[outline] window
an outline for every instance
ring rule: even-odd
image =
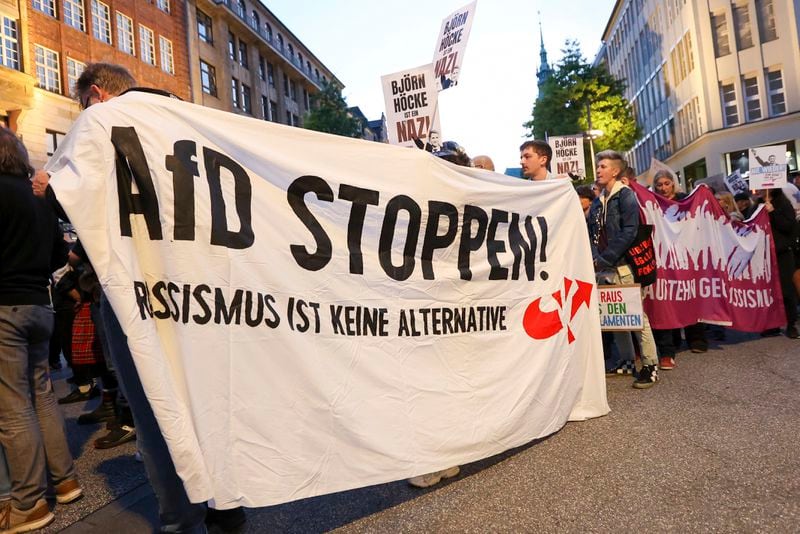
[[[174,74],[175,72],[174,68],[173,45],[171,41],[162,36],[159,36],[160,56],[162,70],[170,74]]]
[[[292,114],[292,125],[295,126],[300,126],[299,118],[296,114]]]
[[[108,6],[97,0],[92,0],[92,18],[93,36],[97,39],[111,45],[111,23],[110,10]]]
[[[267,64],[268,82],[270,87],[274,89],[275,87],[275,83],[274,68],[273,64],[272,64],[268,62]]]
[[[59,58],[59,53],[39,45],[35,45],[35,57],[36,71],[38,86],[49,91],[60,93],[61,89]]]
[[[292,100],[296,102],[297,100],[297,84],[295,81],[291,81],[290,84],[290,95]]]
[[[729,54],[730,50],[727,24],[724,11],[716,14],[711,14],[711,23],[716,57],[722,57]]]
[[[315,74],[315,77],[318,81],[320,77],[320,75],[319,70],[315,68],[314,70]]]
[[[288,45],[288,56],[291,62],[294,58],[294,49],[292,44],[290,42]]]
[[[305,87],[303,89],[303,100],[306,111],[310,109],[310,101],[309,94]]]
[[[239,59],[241,66],[247,69],[249,68],[248,59],[248,55],[247,44],[239,39]]]
[[[278,122],[278,112],[277,103],[273,101],[270,101],[269,107],[270,111],[270,115],[269,116],[271,121],[276,122]]]
[[[242,84],[242,109],[245,113],[252,114],[251,97],[251,90],[249,86]]]
[[[85,64],[68,57],[67,60],[68,89],[69,95],[74,97],[77,96],[75,92],[78,79],[86,66]]]
[[[56,0],[33,0],[32,4],[33,8],[52,17],[56,18]]]
[[[265,31],[267,39],[271,44],[272,38],[272,29],[269,23],[265,21]]]
[[[246,5],[244,0],[238,0],[237,3],[237,13],[242,17],[240,18],[245,18],[246,16]]]
[[[207,14],[197,9],[197,16],[198,34],[200,41],[213,44],[212,20]]]
[[[232,104],[234,108],[240,108],[239,87],[239,82],[236,78],[232,78],[231,87],[231,92]]]
[[[746,116],[747,121],[753,121],[761,118],[761,113],[758,86],[758,82],[756,77],[747,78],[743,77],[744,97]]]
[[[725,126],[732,126],[738,124],[739,121],[738,116],[738,110],[736,101],[735,86],[732,84],[721,84],[721,92],[723,108],[724,120]]]
[[[117,11],[116,15],[118,48],[122,51],[135,56],[134,32],[132,19]]]
[[[759,35],[762,42],[768,42],[778,38],[775,23],[773,0],[755,0],[756,11],[758,20]]]
[[[64,0],[63,7],[63,13],[64,23],[80,31],[85,31],[85,26],[83,0]]]
[[[258,14],[255,10],[252,10],[251,15],[252,26],[257,30],[260,28],[260,18]]]
[[[52,156],[55,152],[61,140],[65,137],[65,133],[52,130],[46,129],[47,143],[47,157]]]
[[[289,81],[288,77],[284,74],[283,78],[284,94],[287,98],[290,96]]]
[[[784,90],[782,80],[782,72],[779,70],[767,72],[766,77],[767,82],[770,106],[770,112],[772,116],[786,113],[786,108]]]
[[[200,59],[201,83],[202,91],[212,96],[217,96],[216,74],[213,66],[201,60]]]
[[[228,51],[230,60],[236,62],[236,50],[235,37],[233,33],[229,32]]]
[[[306,61],[306,70],[309,75],[310,75],[312,71],[312,67],[311,66],[310,61]]]
[[[0,64],[11,69],[20,70],[19,55],[19,46],[16,20],[6,17],[2,17],[3,28],[0,37]]]
[[[261,98],[262,116],[264,120],[269,120],[269,102],[267,98],[267,97],[262,95]]]
[[[161,10],[167,13],[171,12],[170,11],[169,0],[157,0],[156,2],[156,6]]]
[[[286,111],[286,124],[291,126],[292,124],[292,114],[288,111]]]
[[[283,53],[284,47],[284,43],[283,38],[279,33],[277,37],[278,41],[278,50],[282,53]]]
[[[267,77],[266,70],[266,62],[263,56],[259,55],[259,59],[258,72],[259,77],[262,81],[266,81],[266,75]]]
[[[156,65],[156,60],[155,49],[154,34],[152,30],[144,26],[140,25],[140,30],[139,34],[140,40],[141,60],[151,65]]]
[[[737,44],[737,48],[741,50],[749,48],[753,46],[749,14],[747,2],[740,4],[732,5],[733,20]]]

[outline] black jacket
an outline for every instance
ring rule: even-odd
[[[639,208],[634,192],[629,187],[622,187],[612,194],[606,201],[605,213],[600,197],[594,200],[589,211],[588,222],[593,260],[598,268],[605,269],[624,263],[625,253],[630,247],[635,239],[640,221]]]

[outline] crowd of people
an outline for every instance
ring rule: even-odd
[[[52,495],[59,506],[78,500],[83,494],[68,447],[64,420],[58,405],[101,398],[96,408],[77,417],[78,425],[106,425],[104,434],[93,442],[95,448],[111,448],[134,440],[158,501],[162,530],[178,532],[205,532],[210,522],[225,530],[237,529],[247,520],[242,508],[220,511],[189,501],[141,384],[123,332],[79,239],[75,240],[45,172],[34,172],[23,144],[8,128],[0,130],[0,395],[0,532],[21,532],[41,528],[55,518],[46,497]],[[598,284],[632,284],[634,276],[624,257],[635,237],[641,215],[635,194],[627,184],[635,175],[621,154],[608,150],[597,154],[595,184],[577,189],[586,220]],[[762,202],[771,221],[787,317],[786,336],[797,338],[797,292],[800,287],[797,246],[799,208],[790,199],[800,197],[795,187],[788,197],[780,190],[754,196],[716,192],[721,206],[733,219],[746,220]],[[658,371],[673,369],[678,348],[685,339],[693,353],[708,350],[706,325],[696,323],[681,330],[651,330],[645,314],[643,330],[604,336],[608,372],[619,375],[624,362],[642,361],[632,386],[643,390],[658,382]],[[98,63],[87,66],[77,81],[77,97],[83,109],[139,88],[130,73],[117,65]],[[545,141],[531,140],[520,146],[520,163],[524,178],[537,181],[554,178],[549,169],[553,151]],[[436,139],[429,149],[434,155],[459,165],[495,170],[489,156],[470,158],[460,144]],[[653,191],[673,201],[684,198],[673,175],[663,170],[654,176]],[[61,368],[63,358],[71,369],[71,392],[56,400],[49,371]],[[408,480],[415,487],[428,487],[460,473],[458,466]]]

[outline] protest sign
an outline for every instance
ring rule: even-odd
[[[715,193],[725,192],[729,187],[726,181],[726,176],[721,173],[703,178],[694,180],[694,186],[705,185],[711,189]]]
[[[780,188],[787,183],[786,171],[787,167],[786,160],[786,145],[774,145],[762,147],[751,148],[749,161],[750,165],[749,172],[749,183],[751,190]]]
[[[647,223],[654,226],[653,238],[658,269],[657,281],[644,289],[644,307],[653,329],[670,329],[684,327],[700,322],[727,325],[735,329],[748,332],[759,332],[784,325],[786,321],[770,223],[767,211],[761,209],[746,222],[733,221],[725,212],[707,187],[697,187],[685,200],[677,201],[666,199],[633,182],[632,186]]]
[[[729,190],[731,194],[735,195],[741,193],[749,193],[749,188],[747,183],[741,174],[738,168],[733,173],[725,177],[725,187]]]
[[[583,214],[569,181],[530,182],[451,164],[423,152],[278,125],[147,93],[131,92],[83,111],[48,164],[53,189],[78,232],[125,333],[143,385],[190,499],[220,508],[264,506],[411,477],[484,458],[555,432],[566,423],[608,413],[592,259]]]
[[[429,151],[436,151],[441,145],[441,131],[439,123],[437,99],[438,95],[435,85],[432,65],[427,65],[383,76],[382,81],[386,110],[386,120],[389,143],[397,145],[424,148]]]
[[[598,286],[600,322],[602,331],[641,331],[643,327],[643,309],[641,293],[641,287],[637,284],[630,285],[608,285]]]
[[[580,134],[571,136],[549,136],[548,141],[553,151],[551,170],[558,178],[584,179],[586,176],[585,160],[583,148],[583,138]]]
[[[442,22],[433,57],[434,72],[436,79],[437,90],[441,91],[457,85],[460,72],[475,12],[477,0],[448,15]]]

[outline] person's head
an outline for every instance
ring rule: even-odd
[[[634,168],[630,166],[627,166],[620,175],[619,180],[625,185],[629,185],[631,181],[635,181],[636,174]]]
[[[0,174],[10,176],[14,176],[22,178],[29,178],[33,175],[34,170],[30,163],[28,152],[20,139],[9,129],[5,127],[0,127]]]
[[[435,130],[431,130],[429,134],[429,142],[434,149],[439,149],[437,148],[441,146],[441,141],[440,134],[439,132]]]
[[[596,173],[597,182],[601,189],[610,192],[617,180],[627,167],[627,162],[620,153],[612,150],[605,150],[596,155]]]
[[[670,171],[663,169],[656,172],[653,182],[654,191],[661,196],[669,199],[673,199],[678,191],[676,185],[674,177]]]
[[[724,211],[728,214],[735,213],[739,212],[733,195],[729,192],[724,191],[716,194],[715,196],[719,202]]]
[[[434,155],[457,165],[467,167],[471,166],[471,161],[464,148],[454,141],[446,141],[441,145],[441,149],[432,153]]]
[[[743,192],[744,193],[739,193],[734,196],[734,200],[736,204],[737,209],[741,212],[745,211],[752,206],[752,202],[750,194]]]
[[[106,101],[122,93],[136,85],[136,81],[127,69],[119,65],[107,63],[93,63],[88,65],[77,80],[75,92],[82,109],[86,109],[93,104]]]
[[[769,165],[771,166],[775,164],[776,160],[776,156],[774,155],[769,155],[768,160]]]
[[[472,158],[473,167],[478,168],[494,171],[495,167],[490,157],[485,155],[480,155]]]
[[[584,185],[577,187],[576,191],[578,195],[585,216],[587,216],[590,207],[592,203],[596,197],[594,192],[591,186],[587,185]]]
[[[533,180],[542,180],[546,178],[548,169],[552,155],[552,149],[546,142],[538,140],[533,140],[524,142],[520,147],[520,161],[523,177]]]

